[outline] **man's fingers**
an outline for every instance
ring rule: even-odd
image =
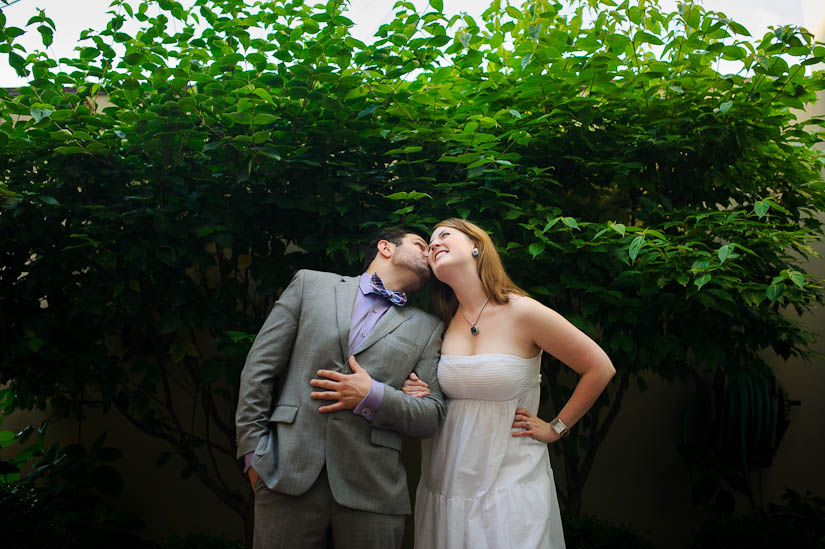
[[[411,372],[409,375],[409,378],[411,381],[418,382],[420,381],[420,379],[415,372]]]
[[[339,389],[339,382],[332,381],[323,379],[311,379],[310,384],[314,387],[329,389]]]
[[[318,410],[319,412],[324,413],[333,412],[345,409],[343,404],[339,402],[333,404],[320,407]]]
[[[362,369],[354,357],[354,356],[351,355],[348,362],[350,367],[354,373],[358,373]]]
[[[329,391],[323,392],[311,392],[310,396],[314,399],[327,400],[337,400],[341,399],[341,395],[339,392]]]
[[[526,436],[531,436],[533,435],[533,431],[525,430],[521,430],[523,431],[514,432],[511,436],[515,437]]]
[[[317,375],[321,377],[327,378],[334,381],[340,381],[344,378],[344,374],[335,371],[327,370],[318,370]]]

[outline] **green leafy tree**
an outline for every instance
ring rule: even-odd
[[[759,352],[806,356],[811,337],[782,311],[804,312],[823,299],[821,282],[803,271],[812,239],[821,238],[825,196],[815,144],[821,141],[822,119],[798,120],[793,111],[812,104],[825,82],[811,67],[825,59],[825,47],[802,28],[778,27],[757,40],[722,14],[686,1],[672,14],[650,2],[528,0],[522,7],[495,0],[479,21],[465,15],[447,17],[437,0],[420,14],[410,2],[396,2],[394,19],[379,28],[374,44],[352,38],[342,0],[309,6],[301,0],[245,3],[239,0],[114,1],[106,30],[84,32],[73,57],[57,61],[42,52],[25,53],[14,41],[23,31],[0,22],[0,53],[31,83],[14,93],[0,92],[0,381],[11,384],[4,412],[48,405],[64,416],[81,418],[89,407],[118,411],[145,434],[164,440],[187,464],[182,474],[195,476],[250,526],[249,497],[228,482],[235,445],[232,419],[238,376],[250,339],[296,268],[356,272],[364,241],[378,225],[404,223],[428,228],[443,217],[466,216],[491,231],[514,278],[534,296],[560,311],[604,346],[619,371],[611,388],[559,449],[566,469],[560,496],[570,513],[580,512],[583,486],[631,382],[644,386],[645,375],[684,380],[708,369],[729,374],[769,371]],[[543,366],[552,406],[558,408],[573,388],[557,362],[546,356]],[[55,26],[43,12],[31,21],[48,46]],[[122,31],[127,20],[140,26],[133,35]]]

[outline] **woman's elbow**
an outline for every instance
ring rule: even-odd
[[[616,373],[616,370],[611,361],[608,360],[604,367],[605,375],[608,381],[613,378],[613,377]]]

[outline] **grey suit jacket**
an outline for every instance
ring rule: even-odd
[[[446,410],[436,376],[443,326],[436,318],[412,307],[390,307],[354,356],[373,379],[386,384],[382,406],[371,423],[349,410],[322,414],[317,409],[327,402],[311,399],[311,381],[319,368],[352,373],[347,363],[350,320],[359,278],[306,270],[298,272],[280,297],[254,341],[242,372],[236,420],[238,458],[253,451],[252,465],[269,489],[295,496],[308,490],[326,464],[331,491],[337,503],[354,509],[404,515],[411,512],[405,473],[400,457],[402,434],[420,438],[432,437],[443,419]],[[409,397],[398,389],[413,369],[430,387],[431,395],[424,398]],[[274,402],[278,378],[285,376],[278,401]]]

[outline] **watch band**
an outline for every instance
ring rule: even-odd
[[[559,417],[555,417],[550,423],[551,428],[562,438],[566,437],[570,431],[569,429]]]

